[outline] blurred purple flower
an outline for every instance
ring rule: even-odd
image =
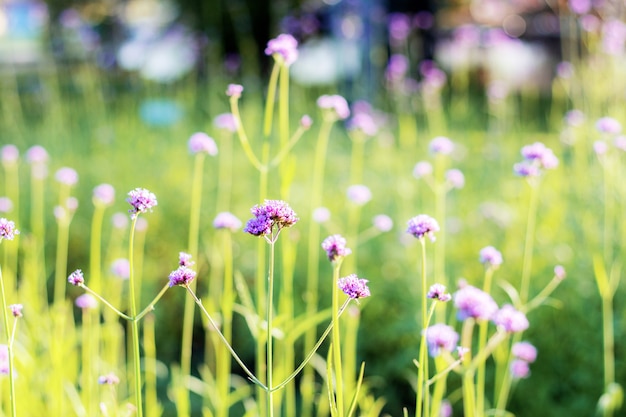
[[[13,240],[15,236],[20,233],[15,227],[15,223],[5,218],[0,218],[0,241],[4,239]]]
[[[14,317],[18,318],[23,317],[23,305],[21,304],[12,304],[8,306],[13,316]]]
[[[445,174],[446,180],[452,188],[460,189],[464,187],[465,182],[465,178],[461,170],[455,169],[449,169]]]
[[[218,154],[218,149],[214,139],[209,136],[205,133],[201,132],[196,132],[189,137],[188,145],[189,151],[193,154],[203,152],[211,156],[214,156]]]
[[[531,343],[524,341],[518,342],[513,345],[511,351],[513,357],[517,358],[529,363],[533,363],[537,357],[537,350]]]
[[[242,227],[242,221],[233,214],[229,212],[219,212],[216,216],[213,222],[213,227],[217,229],[228,229],[232,231],[235,231]]]
[[[66,185],[71,186],[75,185],[78,181],[78,176],[77,172],[73,169],[68,167],[65,167],[58,169],[55,175],[55,179],[62,184]]]
[[[312,219],[317,223],[323,223],[327,222],[330,218],[331,214],[329,209],[325,207],[318,207],[313,210]]]
[[[280,34],[279,36],[269,41],[265,50],[265,54],[279,57],[285,65],[290,66],[294,62],[295,62],[298,56],[298,42],[291,34]]]
[[[75,305],[79,308],[84,309],[93,309],[97,307],[98,303],[95,297],[89,293],[85,293],[77,297],[75,301]]]
[[[393,220],[388,216],[384,214],[379,214],[374,217],[372,223],[373,221],[373,226],[381,232],[386,232],[390,231],[393,227]]]
[[[29,163],[33,164],[44,163],[48,161],[49,157],[47,152],[42,146],[36,145],[28,149],[26,154],[26,158]]]
[[[421,214],[412,218],[408,222],[407,233],[409,233],[415,237],[421,239],[425,237],[429,237],[432,242],[436,240],[434,233],[440,230],[438,223],[435,219],[425,214]]]
[[[113,261],[111,265],[111,272],[117,277],[123,279],[128,279],[130,276],[130,264],[128,259],[124,258],[118,258]]]
[[[425,329],[427,343],[431,357],[438,357],[443,349],[444,350],[451,352],[455,350],[459,337],[458,333],[450,326],[442,323],[438,323]]]
[[[464,321],[468,318],[472,318],[478,320],[490,320],[498,310],[497,304],[489,294],[471,285],[466,285],[454,294],[454,306],[458,309],[457,316],[460,321]]]
[[[132,208],[128,211],[133,219],[139,215],[137,214],[151,212],[153,207],[158,204],[156,197],[153,193],[146,189],[142,188],[136,188],[128,193],[128,197],[126,201],[130,204]]]
[[[370,291],[367,285],[368,280],[364,279],[358,278],[356,274],[351,274],[338,280],[338,286],[349,298],[356,299],[365,298],[370,296]]]
[[[229,97],[239,98],[241,95],[244,89],[242,85],[236,84],[229,84],[226,91],[226,95]]]
[[[369,188],[364,185],[359,184],[353,185],[348,187],[347,192],[347,198],[352,202],[357,205],[361,206],[365,204],[371,200],[372,194]]]
[[[564,267],[560,265],[558,265],[554,267],[554,273],[557,278],[561,280],[563,280],[566,276],[566,272]]]
[[[416,179],[420,179],[424,177],[432,175],[433,169],[433,167],[431,163],[427,161],[421,161],[416,163],[413,170],[413,175]]]
[[[609,134],[620,134],[622,127],[620,122],[613,118],[609,117],[603,117],[598,119],[596,123],[596,128],[599,132]]]
[[[581,111],[577,109],[575,109],[568,111],[565,115],[565,121],[569,127],[570,126],[575,127],[580,126],[584,123],[585,119],[585,114]]]
[[[347,102],[345,98],[339,95],[321,95],[317,100],[317,105],[320,109],[330,111],[337,119],[342,120],[347,119],[350,115],[350,110]]]
[[[492,246],[487,246],[480,250],[479,255],[480,262],[484,264],[488,264],[489,266],[496,267],[501,265],[503,261],[501,252]]]
[[[12,165],[18,162],[19,156],[19,149],[14,145],[10,144],[2,147],[0,152],[1,156],[2,163],[5,165]]]
[[[95,205],[108,206],[112,205],[114,201],[115,195],[115,191],[113,186],[109,184],[100,184],[94,188],[93,193],[93,201]]]
[[[172,271],[169,276],[169,287],[178,286],[188,286],[192,282],[196,275],[196,272],[189,268],[185,266],[179,266],[176,270]]]
[[[12,211],[13,209],[13,203],[10,198],[6,197],[0,197],[0,213],[7,213]]]
[[[448,155],[452,153],[454,149],[454,144],[448,137],[439,136],[432,139],[429,145],[429,149],[431,153],[436,154]]]
[[[527,378],[530,374],[530,370],[528,362],[518,359],[514,359],[510,364],[510,372],[514,379],[523,379]]]
[[[218,115],[214,118],[213,123],[217,128],[227,130],[234,133],[237,129],[237,123],[235,118],[232,113],[223,113]]]
[[[331,262],[335,262],[338,259],[342,259],[352,253],[351,249],[347,248],[346,245],[347,243],[345,238],[338,234],[336,234],[328,237],[322,242],[321,246],[326,252],[328,258]]]
[[[494,324],[499,327],[502,327],[506,332],[515,333],[526,330],[529,326],[529,322],[524,313],[516,309],[511,305],[507,304],[496,312],[493,318]]]
[[[104,385],[116,385],[120,383],[120,379],[115,374],[111,372],[111,373],[105,375],[99,376],[98,381],[99,384]]]

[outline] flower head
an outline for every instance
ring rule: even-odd
[[[7,197],[0,197],[0,213],[7,213],[12,211],[13,209],[13,203],[11,199]]]
[[[106,375],[99,376],[98,381],[99,384],[104,385],[115,385],[119,384],[120,380],[114,373],[110,373]]]
[[[312,216],[313,220],[314,221],[321,224],[326,222],[330,219],[331,215],[331,214],[330,210],[326,207],[318,207],[313,210]]]
[[[129,211],[131,218],[137,217],[139,213],[145,213],[149,211],[151,212],[153,207],[157,205],[157,200],[155,195],[151,192],[146,189],[142,188],[136,188],[128,193],[127,201],[132,207]]]
[[[84,310],[89,309],[93,309],[97,307],[98,303],[95,297],[89,293],[85,293],[76,298],[75,303],[75,305],[79,308]]]
[[[217,128],[226,130],[234,133],[237,129],[237,121],[232,113],[223,113],[218,115],[213,119],[213,123]]]
[[[339,259],[342,259],[346,256],[352,253],[351,249],[346,247],[346,239],[339,234],[335,234],[328,237],[322,242],[321,246],[326,252],[328,258],[332,263]]]
[[[92,197],[94,205],[101,206],[109,206],[113,204],[115,196],[115,190],[113,186],[109,184],[100,184],[93,189],[93,197]]]
[[[203,152],[211,156],[214,156],[218,154],[217,146],[213,138],[202,132],[196,132],[189,137],[188,145],[189,151],[193,154],[195,154]]]
[[[554,267],[554,273],[557,278],[561,280],[563,280],[566,276],[566,272],[565,268],[561,265],[558,265]]]
[[[480,250],[479,257],[481,263],[488,265],[492,267],[497,267],[501,265],[503,261],[502,254],[496,249],[492,246],[487,246]]]
[[[306,114],[301,117],[300,122],[301,127],[305,129],[309,129],[312,126],[313,122],[312,118],[308,115],[307,116]]]
[[[229,212],[219,212],[216,216],[213,222],[214,228],[219,229],[228,229],[232,231],[235,231],[242,227],[242,221],[233,214]]]
[[[429,237],[432,242],[436,240],[434,233],[440,230],[438,223],[435,219],[427,215],[422,214],[415,217],[411,218],[408,222],[407,232],[419,239],[423,239],[425,237]]]
[[[381,232],[386,232],[390,231],[393,227],[393,220],[388,216],[384,214],[380,214],[375,216],[372,220],[373,226],[378,230]]]
[[[268,41],[265,51],[265,55],[271,55],[280,60],[287,66],[289,66],[294,62],[295,62],[298,56],[298,42],[291,34],[280,34],[279,36]]]
[[[461,170],[455,169],[451,169],[445,172],[445,177],[447,182],[453,188],[459,189],[463,188],[465,183],[465,179],[464,175]]]
[[[56,171],[55,178],[59,183],[66,185],[71,186],[75,185],[78,181],[78,176],[77,172],[73,169],[68,167],[63,167]]]
[[[451,295],[448,293],[446,293],[446,288],[443,284],[435,283],[429,289],[427,294],[427,298],[437,300],[442,302],[446,302],[451,300]]]
[[[322,95],[317,99],[317,104],[320,109],[325,110],[339,120],[344,120],[350,116],[350,110],[347,102],[345,98],[339,95]]]
[[[454,149],[454,144],[448,137],[439,136],[432,139],[429,145],[429,149],[431,153],[436,154],[448,155],[452,153]]]
[[[526,145],[521,149],[521,153],[525,161],[514,165],[514,170],[518,175],[527,177],[530,176],[536,176],[540,174],[542,169],[553,169],[557,167],[559,162],[558,158],[554,154],[552,150],[539,141],[532,144]]]
[[[287,203],[281,200],[266,200],[263,204],[254,206],[251,210],[254,217],[248,221],[244,228],[244,232],[257,236],[271,235],[275,226],[279,231],[283,228],[290,227],[296,223],[299,219],[296,214]]]
[[[15,236],[20,233],[15,227],[14,222],[6,219],[7,218],[0,218],[0,242],[4,239],[13,240]]]
[[[609,117],[603,117],[596,121],[596,129],[602,133],[613,134],[615,135],[620,133],[622,128],[620,122],[613,118]]]
[[[118,258],[113,261],[111,265],[111,272],[117,277],[123,279],[128,279],[130,275],[130,264],[128,259],[124,258]]]
[[[433,171],[433,167],[431,163],[427,161],[421,161],[416,163],[413,170],[413,176],[417,179],[419,179],[432,175]]]
[[[523,379],[527,378],[530,374],[530,370],[528,362],[518,359],[514,359],[510,364],[510,372],[514,379]]]
[[[172,271],[169,276],[169,286],[171,287],[179,285],[180,286],[188,286],[195,277],[196,276],[196,272],[186,266],[179,266],[176,270]]]
[[[49,158],[47,151],[42,146],[36,145],[28,149],[26,154],[26,158],[29,163],[34,164],[39,164],[47,162]]]
[[[430,355],[434,357],[438,356],[441,352],[441,350],[445,350],[451,352],[455,350],[459,337],[458,333],[451,326],[440,323],[430,326],[425,329],[426,335],[426,339]]]
[[[352,274],[345,277],[338,279],[337,283],[339,288],[349,297],[353,299],[365,298],[370,296],[370,291],[367,285],[368,280],[364,279],[358,278],[356,274]]]
[[[491,296],[487,293],[471,285],[466,285],[454,294],[454,306],[458,309],[457,316],[459,320],[463,321],[469,318],[484,320],[488,320],[492,318],[494,314],[498,311],[498,306]]]
[[[235,98],[239,98],[241,95],[244,89],[242,85],[236,84],[229,84],[226,91],[226,95],[229,97]]]
[[[537,350],[531,343],[524,341],[515,343],[512,347],[511,353],[515,358],[520,359],[529,363],[533,363],[537,357]]]
[[[23,307],[23,305],[21,304],[10,304],[8,308],[10,309],[13,316],[17,318],[22,317],[23,317],[23,311],[22,313]]]
[[[506,331],[510,333],[515,333],[526,330],[529,326],[528,320],[523,312],[519,311],[511,305],[507,304],[495,313],[493,320],[496,325],[503,328]]]
[[[195,264],[195,262],[191,260],[192,256],[191,254],[184,252],[180,251],[182,252],[179,252],[179,266],[184,266],[189,267]]]
[[[11,144],[3,146],[0,150],[0,158],[2,162],[5,166],[14,165],[16,164],[19,158],[19,149],[14,145]]]
[[[347,192],[347,198],[355,204],[360,206],[365,204],[371,200],[372,194],[369,188],[364,185],[359,184],[353,185],[348,187]]]
[[[80,286],[80,285],[84,284],[84,277],[81,269],[77,269],[69,275],[68,280],[69,283],[76,286]]]

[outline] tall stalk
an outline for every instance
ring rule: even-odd
[[[131,222],[129,242],[129,264],[130,270],[129,283],[130,315],[133,319],[130,321],[131,329],[131,338],[134,374],[134,391],[136,411],[138,417],[143,417],[142,396],[141,368],[140,359],[139,336],[139,331],[138,322],[135,318],[137,314],[137,309],[134,266],[134,245],[135,229],[138,216],[134,216]]]

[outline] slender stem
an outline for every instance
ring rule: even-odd
[[[273,117],[273,113],[276,93],[278,78],[280,71],[281,66],[278,61],[275,61],[271,72],[268,87],[264,116],[264,124],[263,133],[265,137],[268,137],[271,133]]]
[[[154,311],[154,308],[156,304],[169,288],[170,288],[169,283],[166,283],[159,292],[148,305],[147,307],[134,317],[134,321],[139,321],[150,312]]]
[[[427,288],[426,261],[426,245],[425,238],[423,237],[419,239],[421,246],[421,264],[422,308],[421,319],[422,329],[420,341],[418,377],[417,384],[416,417],[421,417],[423,414],[423,408],[426,394],[424,391],[424,382],[428,376],[428,361],[426,345],[426,330],[428,322],[427,297]]]
[[[9,309],[6,300],[4,279],[3,278],[1,268],[0,271],[0,292],[2,299],[2,303],[0,306],[3,311],[3,318],[6,338],[8,343],[7,347],[8,361],[9,373],[10,407],[10,415],[13,417],[17,417],[14,378],[13,361],[13,354],[12,339],[9,326]]]
[[[63,218],[58,219],[57,251],[56,258],[54,296],[54,303],[59,304],[64,300],[65,296],[67,264],[69,235],[69,228],[70,222],[69,218],[70,214],[67,209],[63,206],[65,213],[63,214]]]
[[[155,417],[159,415],[159,404],[157,392],[157,362],[156,353],[155,330],[155,320],[153,315],[149,315],[145,320],[143,336],[144,338],[144,347],[145,355],[144,360],[146,372],[145,378],[146,394],[146,417]]]
[[[242,124],[241,118],[238,106],[238,99],[233,96],[230,100],[231,110],[236,122],[238,136],[243,149],[245,153],[249,160],[256,169],[261,172],[266,171],[267,167],[260,162],[253,152],[246,134]]]
[[[131,325],[132,347],[134,370],[134,386],[137,417],[143,417],[142,397],[141,388],[142,390],[141,375],[140,353],[139,344],[139,332],[138,323],[135,319],[137,313],[137,309],[135,291],[134,263],[133,248],[135,231],[138,215],[135,215],[132,219],[129,241],[129,267],[130,271],[129,280],[130,314],[132,318],[130,325]]]
[[[333,366],[335,373],[335,397],[338,413],[338,417],[343,417],[344,413],[343,382],[341,355],[341,344],[340,337],[338,296],[340,291],[337,285],[341,263],[337,261],[333,271],[333,285],[332,302],[333,320],[332,337],[332,346]]]
[[[520,300],[522,305],[525,304],[528,299],[530,280],[530,275],[532,264],[535,228],[538,202],[538,189],[539,183],[531,183],[531,191],[528,213],[524,249],[522,271],[520,290]]]
[[[265,391],[269,390],[265,384],[264,384],[250,371],[239,357],[230,344],[225,338],[218,326],[215,322],[202,303],[200,299],[198,299],[195,293],[187,286],[185,286],[186,291],[187,290],[201,310],[207,318],[212,326],[214,331],[216,332],[222,341],[227,347],[232,356],[242,369],[248,376],[253,382]]]
[[[273,304],[274,269],[275,246],[275,242],[273,239],[270,245],[268,280],[267,301],[266,310],[267,334],[266,357],[266,376],[267,390],[267,416],[270,417],[274,416],[273,403],[272,378],[273,374]]]
[[[221,298],[222,316],[222,327],[225,340],[230,344],[232,340],[232,322],[234,297],[233,290],[233,261],[231,232],[226,230],[221,233],[223,239],[220,246],[223,248],[223,278],[224,284]],[[224,344],[220,344],[219,346],[215,346],[217,363],[216,364],[216,377],[220,401],[216,414],[217,417],[228,417],[229,411],[229,388],[231,364],[231,359],[230,354]]]
[[[281,147],[285,147],[289,139],[289,67],[283,63],[280,66],[280,78],[279,76],[280,87],[279,94],[280,92],[279,109],[279,135]]]
[[[485,361],[478,368],[476,374],[476,408],[480,414],[485,410],[485,390],[486,370]],[[479,323],[478,352],[483,350],[487,340],[488,327],[489,321],[484,320]],[[489,265],[485,271],[485,275],[483,287],[483,291],[486,293],[490,293],[494,269]]]
[[[614,336],[614,326],[613,296],[611,295],[602,297],[603,336],[604,368],[604,388],[607,389],[611,384],[615,382],[615,369]]]
[[[120,317],[129,321],[133,321],[135,319],[134,318],[123,313],[119,310],[116,308],[104,298],[87,286],[81,283],[80,287],[84,289],[84,290],[88,292],[99,300],[113,311]]]

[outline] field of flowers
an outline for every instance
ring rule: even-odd
[[[390,48],[379,71],[312,86],[302,81],[298,60],[312,58],[295,37],[285,33],[259,42],[268,71],[242,68],[234,72],[208,53],[204,77],[199,69],[164,84],[130,72],[108,70],[89,60],[60,65],[50,61],[19,71],[7,64],[0,75],[0,300],[3,313],[0,338],[0,415],[13,416],[427,416],[616,416],[623,413],[625,300],[621,277],[626,225],[621,219],[626,190],[620,183],[625,170],[626,25],[609,6],[574,3],[555,11],[562,24],[561,56],[523,74],[514,58],[528,52],[520,40],[498,29],[468,25],[449,32],[434,59],[419,62],[407,52],[411,36],[399,33],[404,17],[389,15]],[[495,56],[507,56],[509,78],[486,64]],[[466,64],[445,59],[467,52]]]

